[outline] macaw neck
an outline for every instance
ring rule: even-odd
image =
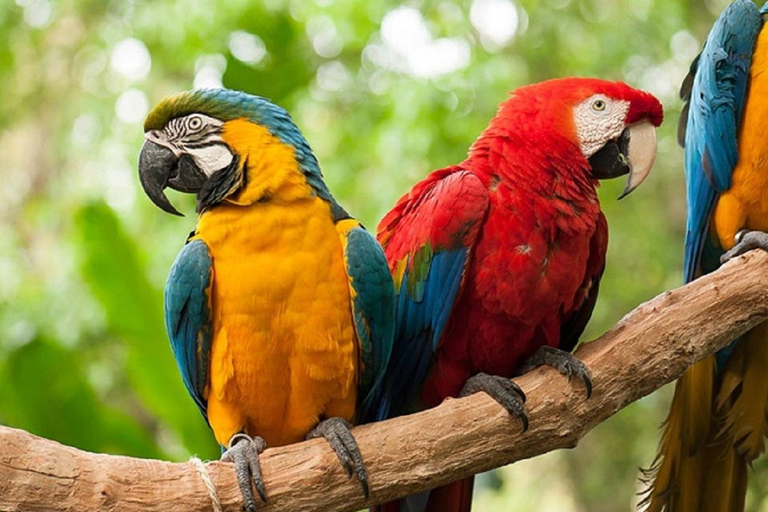
[[[535,137],[528,133],[522,135],[511,131],[496,130],[489,133],[489,129],[471,146],[469,154],[462,167],[472,169],[492,191],[500,182],[504,182],[531,195],[545,199],[555,198],[566,201],[587,202],[596,201],[598,181],[591,178],[589,164],[582,154],[577,144],[560,137]]]
[[[265,201],[272,200],[285,203],[308,198],[312,195],[312,190],[291,153],[285,146],[281,148],[273,146],[267,147],[255,154],[247,154],[243,159],[242,184],[236,192],[224,199],[224,202],[243,206]]]
[[[330,194],[321,177],[319,168],[308,146],[303,146],[298,150],[292,145],[287,144],[270,133],[266,128],[245,119],[238,119],[225,124],[221,137],[237,154],[241,163],[241,184],[236,192],[225,198],[223,202],[243,206],[266,201],[288,203],[318,196],[330,203],[335,218],[341,209]]]
[[[592,230],[600,211],[597,190],[598,182],[590,177],[588,163],[579,150],[578,145],[562,141],[537,141],[507,133],[482,136],[472,147],[469,156],[460,167],[473,171],[488,188],[492,207],[519,209],[530,209],[542,223],[548,218],[554,219],[559,229],[566,231]]]

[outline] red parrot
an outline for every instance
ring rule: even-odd
[[[535,84],[515,90],[470,149],[463,163],[433,172],[404,195],[378,225],[378,239],[384,248],[396,287],[395,345],[385,377],[384,396],[377,413],[380,420],[437,405],[444,399],[485,391],[527,426],[523,392],[510,378],[536,365],[547,364],[569,377],[580,377],[591,394],[590,373],[584,364],[570,354],[592,313],[605,263],[608,228],[597,197],[598,180],[630,174],[622,198],[637,187],[649,174],[656,155],[655,127],[662,123],[663,109],[658,99],[623,83],[584,78],[567,78]],[[381,511],[469,511],[471,504],[472,478],[381,506]]]

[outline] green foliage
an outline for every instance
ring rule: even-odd
[[[111,406],[100,403],[86,378],[81,356],[75,351],[43,340],[37,339],[11,352],[4,363],[0,373],[3,390],[17,390],[13,393],[4,393],[0,399],[4,421],[8,423],[86,450],[127,454],[148,457],[160,457],[160,452],[151,433],[128,414]]]
[[[330,189],[341,203],[371,229],[401,194],[430,170],[459,162],[509,90],[534,81],[576,74],[623,80],[657,94],[665,104],[667,120],[660,131],[658,163],[648,181],[629,197],[617,203],[623,182],[607,182],[599,194],[610,225],[609,259],[597,306],[585,339],[599,335],[640,302],[680,283],[685,210],[682,153],[673,139],[680,103],[675,94],[688,66],[726,0],[613,0],[415,0],[407,2],[356,0],[222,0],[216,3],[173,1],[18,0],[0,3],[0,203],[0,417],[1,422],[90,450],[185,459],[192,453],[215,458],[218,447],[180,381],[162,325],[162,289],[167,272],[196,219],[165,216],[144,197],[136,177],[136,159],[142,140],[142,120],[149,107],[168,94],[200,85],[219,83],[265,96],[288,109],[316,152]],[[500,470],[476,494],[477,510],[629,511],[636,500],[638,467],[651,464],[669,395],[662,391],[626,409],[590,434],[576,451],[555,453]],[[755,464],[747,510],[766,509],[765,460]],[[192,214],[193,199],[172,194],[172,202]],[[478,22],[490,4],[505,13]]]
[[[131,387],[143,404],[159,419],[168,423],[187,445],[212,457],[216,452],[210,433],[197,408],[189,398],[178,375],[169,369],[175,367],[163,326],[161,295],[150,284],[146,276],[146,269],[140,258],[141,243],[128,237],[112,209],[102,201],[84,205],[78,212],[75,218],[77,237],[76,246],[82,250],[82,273],[86,282],[104,309],[107,331],[124,341],[127,349],[125,367]]]

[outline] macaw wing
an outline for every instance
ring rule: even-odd
[[[344,250],[344,256],[350,288],[351,303],[359,345],[360,363],[360,370],[358,394],[359,404],[358,423],[373,422],[376,407],[381,397],[383,380],[392,349],[394,326],[394,288],[384,252],[373,236],[369,233],[355,220],[342,220],[341,232]]]
[[[212,260],[207,246],[201,239],[194,239],[182,249],[171,268],[165,290],[165,321],[173,352],[185,386],[206,419],[207,418],[205,389],[208,381],[209,362],[212,340],[212,329],[210,307],[210,292],[213,279]]]
[[[710,269],[702,269],[702,255],[711,249],[704,246],[713,243],[708,236],[710,218],[718,195],[730,188],[733,170],[738,160],[737,136],[744,104],[753,49],[761,24],[760,14],[751,0],[735,0],[721,15],[715,23],[700,55],[691,67],[690,76],[683,83],[681,97],[688,100],[686,119],[680,119],[686,136],[684,141],[688,207],[684,272],[686,283]]]
[[[412,189],[380,223],[378,237],[383,246],[394,278],[396,307],[395,316],[395,342],[385,384],[385,396],[378,413],[379,419],[403,413],[414,399],[421,384],[425,379],[461,287],[475,241],[487,211],[489,202],[486,188],[476,176],[459,168],[451,168],[435,172]]]

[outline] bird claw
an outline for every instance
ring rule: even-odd
[[[498,376],[494,376],[484,373],[480,373],[468,379],[458,396],[463,397],[483,391],[505,408],[509,414],[519,419],[523,426],[523,432],[527,431],[529,423],[528,419],[524,406],[526,400],[526,396],[522,390],[515,382],[510,379]]]
[[[229,448],[222,454],[221,461],[234,462],[237,479],[245,505],[245,511],[250,512],[255,512],[257,507],[253,492],[253,486],[263,502],[267,503],[266,492],[261,471],[259,456],[267,446],[263,438],[257,436],[252,438],[245,434],[240,433],[233,435],[228,444]]]
[[[768,251],[768,233],[758,231],[740,230],[735,237],[735,245],[728,251],[721,256],[720,261],[723,264],[730,260],[754,249],[760,249]]]
[[[586,364],[569,352],[557,348],[546,346],[541,346],[520,368],[520,374],[525,373],[535,368],[543,365],[551,367],[555,369],[570,380],[574,377],[578,377],[584,384],[586,389],[587,398],[591,398],[593,385],[592,387],[591,373]]]
[[[323,421],[307,434],[306,439],[310,439],[322,437],[326,439],[335,452],[345,470],[349,477],[356,476],[360,483],[365,497],[369,498],[369,486],[367,472],[357,443],[350,430],[353,426],[347,421],[338,417],[333,417]]]

